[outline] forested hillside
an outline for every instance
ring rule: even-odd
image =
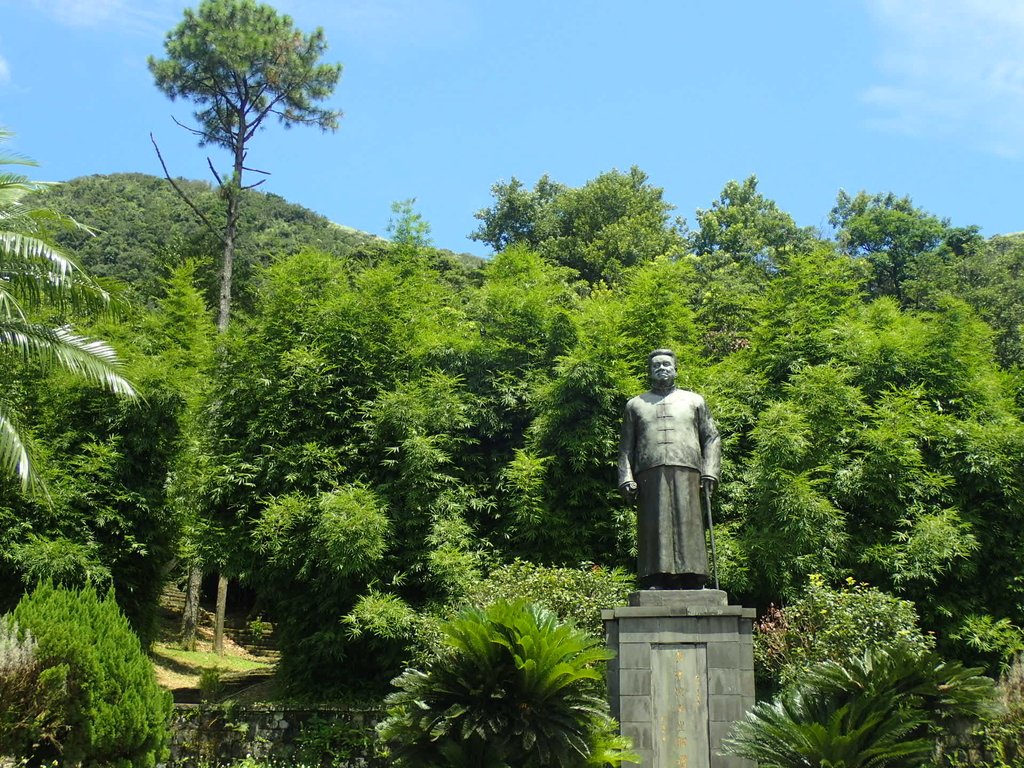
[[[178,179],[174,181],[205,218],[204,223],[165,179],[143,174],[110,174],[76,178],[29,198],[29,203],[44,203],[88,225],[93,232],[67,231],[57,234],[57,242],[74,252],[94,276],[113,277],[128,284],[145,301],[163,295],[163,281],[174,266],[189,258],[197,261],[199,285],[208,292],[212,302],[217,290],[217,256],[225,212],[217,190],[206,182]],[[251,307],[253,272],[278,257],[313,248],[344,257],[360,250],[368,255],[385,244],[378,237],[331,222],[310,210],[288,202],[278,196],[245,189],[241,205],[245,215],[241,222],[235,278],[240,308]],[[480,264],[472,256],[447,254],[470,266]]]
[[[944,653],[996,667],[1024,645],[1024,467],[1022,350],[1024,237],[984,237],[892,194],[838,194],[827,233],[802,228],[757,190],[756,178],[730,184],[687,226],[641,170],[605,172],[578,189],[549,180],[497,183],[474,237],[495,249],[479,269],[431,246],[412,207],[397,206],[393,241],[367,238],[272,196],[247,193],[236,321],[218,338],[212,317],[217,243],[163,181],[139,175],[82,178],[41,194],[46,203],[97,229],[95,237],[71,232],[60,241],[95,273],[124,280],[139,297],[129,318],[89,329],[116,344],[144,400],[123,401],[59,374],[43,375],[14,356],[0,358],[9,387],[0,398],[19,414],[41,457],[50,500],[24,495],[11,480],[0,486],[0,612],[37,578],[112,586],[136,627],[145,633],[163,579],[184,579],[184,563],[196,560],[249,586],[281,634],[283,671],[294,687],[323,694],[391,677],[430,633],[431,620],[468,601],[514,559],[602,574],[633,567],[635,519],[616,494],[614,460],[625,399],[645,389],[647,351],[672,346],[679,357],[679,384],[704,394],[724,436],[723,478],[716,500],[717,548],[723,588],[735,599],[762,609],[800,596],[814,573],[835,585],[851,577],[912,601]],[[205,185],[188,181],[187,188],[217,217],[216,194]]]

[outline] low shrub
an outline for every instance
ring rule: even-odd
[[[932,650],[935,640],[920,630],[914,603],[894,597],[864,583],[849,578],[839,590],[828,586],[820,575],[812,575],[803,596],[784,608],[770,608],[755,626],[755,659],[758,677],[768,687],[793,685],[811,667],[821,662],[830,661],[841,664],[860,657],[872,649],[905,646],[918,651]]]
[[[45,670],[38,656],[38,644],[30,632],[20,630],[12,616],[0,616],[0,755],[18,754],[25,743],[55,744],[59,736],[61,725],[55,714],[64,695],[62,670]]]
[[[149,768],[165,755],[169,736],[167,725],[172,706],[171,695],[158,686],[151,663],[111,594],[101,599],[90,586],[77,591],[44,583],[22,598],[10,616],[3,618],[5,648],[17,647],[22,661],[8,681],[16,680],[13,698],[0,697],[0,740],[8,753],[36,765],[58,759],[64,764],[102,765]]]
[[[603,692],[601,663],[612,655],[595,637],[559,620],[552,612],[534,604],[499,602],[484,610],[469,608],[457,618],[442,625],[445,642],[437,657],[422,670],[408,669],[393,682],[399,690],[387,697],[388,716],[377,728],[383,740],[390,745],[397,765],[417,767],[444,765],[454,768],[538,768],[556,765],[566,768],[614,765],[631,758],[611,716]]]
[[[204,669],[200,672],[199,683],[199,690],[201,702],[214,702],[220,699],[224,695],[225,687],[224,683],[221,678],[221,671],[217,669]]]
[[[485,607],[502,600],[511,602],[522,600],[540,605],[551,611],[564,621],[571,621],[594,636],[604,636],[600,610],[625,605],[628,594],[636,589],[632,575],[618,568],[608,569],[592,564],[576,568],[544,566],[519,560],[490,569],[487,579],[480,581],[470,596],[470,602],[479,607]]]
[[[303,724],[296,740],[292,764],[302,766],[318,766],[322,768],[340,768],[370,757],[376,758],[381,756],[381,749],[372,728],[354,723],[344,719],[326,719],[319,716],[314,716]]]
[[[945,662],[932,651],[923,651],[905,644],[873,648],[860,657],[841,662],[825,661],[806,668],[799,681],[771,701],[760,701],[736,727],[723,746],[726,752],[757,761],[760,766],[776,768],[806,768],[811,765],[850,768],[912,768],[929,764],[943,739],[959,720],[989,717],[993,706],[993,683],[976,668],[966,668],[958,662]]]

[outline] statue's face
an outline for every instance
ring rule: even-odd
[[[672,356],[662,354],[654,356],[650,361],[650,375],[652,382],[661,385],[670,384],[674,382],[676,375],[676,368]]]

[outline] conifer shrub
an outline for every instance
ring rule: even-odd
[[[23,597],[10,616],[3,619],[7,645],[19,647],[19,683],[10,686],[15,698],[0,698],[0,741],[6,752],[37,765],[57,759],[63,764],[149,768],[164,756],[169,737],[167,724],[172,705],[171,695],[158,686],[153,669],[138,639],[110,593],[101,599],[93,588],[69,589],[46,583]]]

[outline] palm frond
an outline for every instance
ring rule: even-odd
[[[25,196],[49,185],[9,171],[0,171],[0,345],[44,366],[57,366],[120,395],[135,399],[135,388],[119,373],[120,363],[114,350],[104,342],[80,336],[64,323],[55,328],[31,321],[43,307],[56,310],[65,321],[68,312],[85,311],[117,316],[125,303],[88,274],[53,242],[53,233],[59,229],[75,229],[92,232],[70,217],[44,207],[30,207],[23,203]],[[0,471],[18,478],[24,490],[43,485],[34,471],[29,451],[10,413],[0,410]],[[0,165],[36,165],[33,161],[15,154],[0,154]],[[11,137],[11,131],[0,128],[0,144]]]
[[[0,407],[0,467],[8,474],[14,475],[20,479],[23,489],[27,489],[31,479],[30,463],[27,449],[18,432],[4,410]]]
[[[37,162],[20,154],[14,153],[5,153],[0,155],[0,165],[11,165],[38,166]],[[0,128],[0,143],[8,140],[13,137],[14,133],[8,129]]]
[[[132,398],[137,396],[133,385],[118,373],[120,362],[115,351],[106,342],[86,338],[77,334],[69,327],[52,328],[36,323],[15,319],[0,321],[0,344],[6,345],[21,353],[27,359],[31,359],[47,366],[55,365],[101,386],[116,394]]]
[[[922,765],[934,748],[934,728],[950,717],[982,715],[992,702],[992,681],[956,662],[946,662],[934,653],[899,644],[875,649],[841,664],[829,661],[812,666],[802,676],[798,688],[786,691],[773,701],[757,703],[723,746],[730,753],[756,760],[763,768],[795,768],[816,765],[841,765],[847,768],[877,768]]]
[[[0,470],[5,474],[18,478],[23,491],[27,491],[38,484],[38,480],[27,444],[22,439],[18,430],[6,410],[0,404]]]

